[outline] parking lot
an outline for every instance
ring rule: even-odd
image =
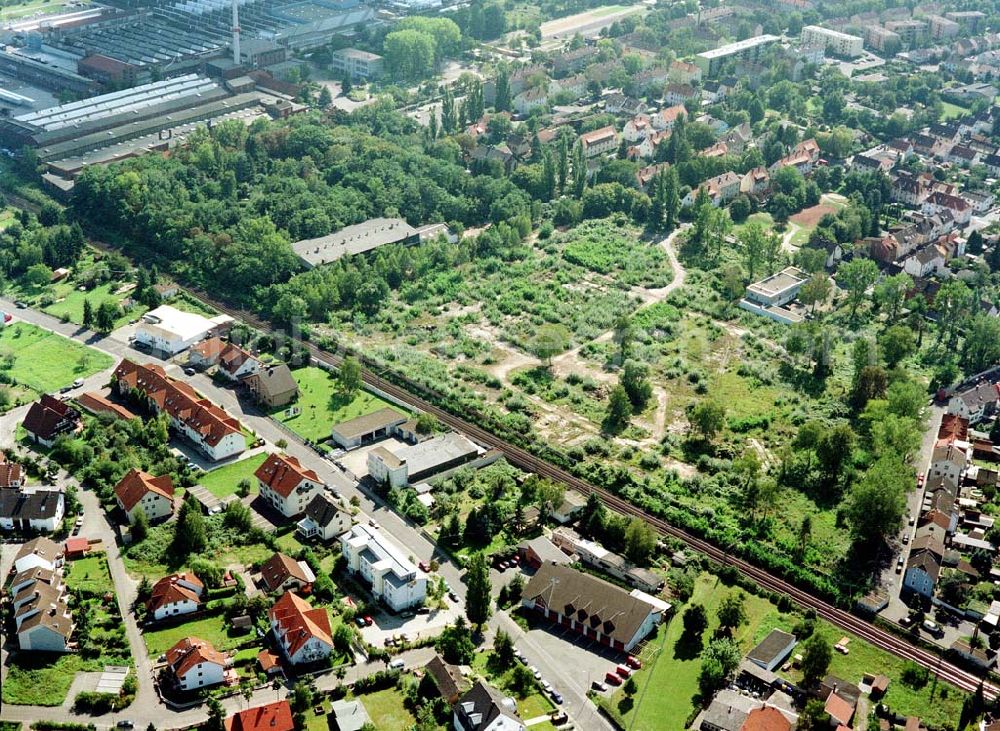
[[[411,642],[423,636],[439,634],[444,627],[455,622],[456,618],[462,614],[462,607],[448,599],[444,599],[449,608],[441,610],[433,610],[429,613],[405,617],[382,611],[371,615],[374,621],[373,625],[359,629],[363,639],[376,647],[384,647],[386,639],[403,634]]]
[[[369,452],[378,445],[391,451],[396,448],[408,446],[402,442],[391,437],[385,439],[381,439],[375,443],[351,450],[338,459],[336,463],[352,474],[358,481],[368,475],[367,457]]]
[[[625,655],[582,636],[568,628],[539,621],[533,624],[527,633],[529,640],[538,646],[551,658],[559,658],[559,665],[564,675],[569,676],[578,687],[588,690],[594,681],[604,681],[606,673],[614,671],[615,666],[625,660]]]

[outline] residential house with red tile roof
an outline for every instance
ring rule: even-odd
[[[98,416],[107,415],[115,419],[130,420],[138,418],[136,415],[126,408],[110,401],[99,393],[95,392],[88,392],[82,394],[75,399],[78,405],[87,412]]]
[[[283,700],[238,712],[224,721],[225,731],[294,731],[294,725],[290,706],[287,700]]]
[[[119,395],[127,396],[140,395],[151,410],[157,413],[166,412],[174,429],[181,433],[211,460],[218,461],[244,452],[247,445],[239,421],[207,399],[198,395],[190,385],[167,376],[163,368],[154,364],[144,365],[125,359],[119,364],[112,377]]]
[[[302,598],[291,592],[287,592],[269,609],[269,617],[273,634],[287,659],[293,664],[316,662],[329,656],[333,649],[332,633],[328,611],[324,608],[313,608]]]
[[[312,498],[323,487],[323,483],[315,471],[303,467],[295,457],[282,454],[271,454],[256,471],[261,496],[285,517],[292,517],[304,512]]]
[[[230,664],[230,659],[206,641],[197,637],[189,636],[180,640],[166,652],[166,661],[180,690],[191,691],[220,684],[226,681],[226,671]]]
[[[585,157],[589,158],[613,152],[617,149],[619,142],[619,137],[617,132],[613,126],[608,126],[582,134],[579,138]]]
[[[9,461],[3,453],[0,453],[0,489],[18,489],[24,485],[24,479],[22,467],[19,463]]]
[[[182,572],[163,577],[153,585],[151,595],[146,604],[147,613],[157,620],[194,613],[202,606],[202,597],[204,593],[204,586],[200,579],[191,572]]]
[[[134,523],[141,509],[150,521],[165,519],[172,515],[174,510],[174,489],[171,477],[167,475],[156,477],[139,469],[133,469],[126,473],[116,486],[114,492],[119,508],[124,512],[130,524]]]
[[[792,725],[790,721],[774,706],[764,706],[750,711],[746,719],[740,729],[740,731],[791,731]]]
[[[259,371],[261,364],[251,353],[232,343],[227,343],[225,347],[220,353],[218,361],[218,373],[231,381],[235,381]]]
[[[204,369],[210,368],[218,363],[223,350],[227,347],[228,343],[219,337],[211,337],[200,342],[192,346],[189,350],[188,364],[193,367]]]

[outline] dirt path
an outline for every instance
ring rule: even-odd
[[[581,349],[592,343],[608,343],[614,336],[614,330],[608,330],[590,341],[563,353],[552,360],[552,369],[555,374],[564,378],[572,373],[588,376],[598,382],[609,383],[615,380],[615,375],[596,367],[580,359]],[[674,246],[676,239],[688,226],[684,225],[676,229],[666,238],[660,241],[659,245],[663,248],[673,271],[673,278],[666,286],[655,289],[646,289],[643,298],[646,306],[662,301],[674,291],[684,285],[687,272],[678,260]]]
[[[792,244],[791,241],[800,228],[801,227],[797,224],[789,222],[787,229],[782,238],[782,250],[793,254],[798,251],[798,247]]]

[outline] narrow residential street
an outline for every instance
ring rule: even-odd
[[[161,364],[172,376],[184,379],[212,401],[218,404],[271,445],[283,439],[287,445],[283,450],[317,473],[323,481],[349,500],[357,496],[361,512],[376,519],[381,527],[406,549],[414,561],[439,561],[439,574],[445,578],[455,593],[464,601],[465,587],[461,579],[463,573],[417,526],[406,521],[379,498],[363,490],[338,467],[248,403],[241,401],[234,390],[218,386],[206,374],[184,377],[181,366],[134,349],[113,335],[103,336],[32,309],[16,309],[12,301],[0,298],[0,309],[13,313],[16,319],[29,322],[100,350],[118,359],[128,358],[136,362]],[[120,713],[102,715],[96,719],[60,707],[4,706],[0,711],[0,719],[16,721],[97,722],[98,729],[111,728],[121,720],[130,720],[140,730],[151,724],[159,728],[180,728],[207,720],[207,708],[203,705],[181,711],[172,709],[161,702],[153,684],[152,663],[130,608],[137,594],[138,582],[128,575],[111,527],[93,492],[80,490],[85,519],[81,535],[101,539],[108,551],[108,559],[138,672],[139,688],[135,703]],[[567,701],[566,710],[583,729],[611,729],[577,683],[559,668],[559,663],[529,638],[505,613],[496,613],[490,627],[502,627],[514,637],[516,643]],[[349,668],[343,682],[332,672],[317,679],[317,689],[326,691],[386,668],[384,662],[364,663]],[[288,691],[284,686],[278,692],[268,686],[255,692],[249,703],[239,694],[223,701],[227,714],[284,697]],[[0,446],[13,446],[16,429],[27,411],[27,405],[0,416]],[[407,668],[420,667],[433,656],[433,649],[425,648],[401,654]],[[97,389],[108,383],[113,367],[87,378],[84,386],[71,393]],[[4,544],[2,561],[12,561],[18,546]]]

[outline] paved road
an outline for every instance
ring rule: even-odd
[[[463,571],[449,560],[416,526],[403,519],[380,499],[364,491],[336,466],[250,405],[241,401],[233,390],[219,387],[205,374],[185,379],[207,397],[224,408],[271,445],[283,438],[287,443],[286,452],[297,458],[347,499],[357,497],[362,512],[376,518],[383,529],[397,540],[418,561],[436,559],[440,565],[439,572],[464,602],[465,587],[461,580]],[[112,530],[92,493],[81,490],[81,498],[85,499],[85,529],[90,536],[108,536],[109,560],[127,630],[139,672],[140,687],[136,702],[122,713],[100,716],[101,726],[112,726],[119,720],[127,718],[142,729],[150,723],[164,727],[176,727],[203,722],[208,716],[204,706],[177,713],[160,703],[152,684],[152,667],[139,631],[128,608],[136,595],[137,583],[127,575]],[[114,335],[103,336],[31,309],[15,310],[13,302],[0,298],[0,308],[13,313],[16,318],[45,328],[103,351],[117,358],[127,357],[137,362],[154,362],[181,376],[181,367],[134,349]],[[506,624],[509,632],[517,637],[518,647],[544,672],[545,676],[566,699],[568,712],[574,716],[600,718],[585,692],[559,671],[558,663],[552,661],[504,614],[498,614],[493,621]],[[46,720],[58,721],[81,720],[77,715],[63,709],[6,705],[0,712],[0,718],[19,721]],[[14,430],[23,418],[25,407],[0,417],[0,444],[13,441]],[[386,667],[383,663],[355,666],[349,670],[345,683]],[[94,389],[107,383],[111,369],[88,378],[81,390]],[[255,694],[249,705],[273,701],[276,697],[274,689],[265,688]],[[342,682],[333,674],[320,677],[316,685],[322,690],[332,689]],[[241,696],[223,702],[228,714],[248,707]],[[428,661],[424,654],[403,654],[404,661],[418,665]],[[588,728],[606,728],[602,719],[584,725]],[[283,687],[276,695],[282,698],[287,691]]]

